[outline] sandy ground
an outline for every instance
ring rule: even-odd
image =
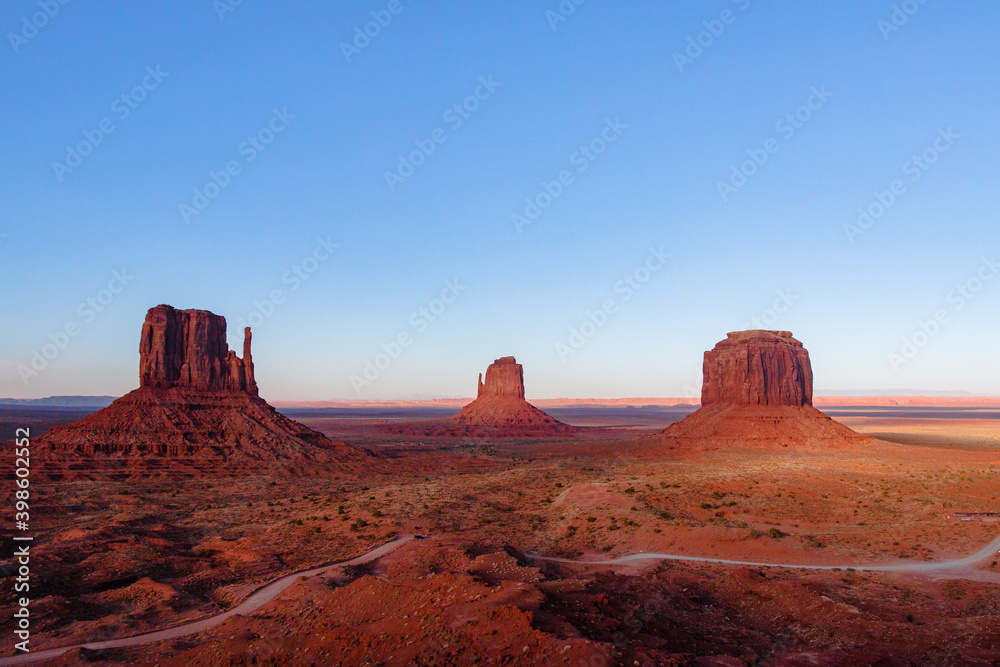
[[[335,436],[353,429],[399,469],[357,480],[330,475],[301,478],[249,474],[241,478],[185,477],[125,482],[36,480],[36,585],[32,609],[34,650],[103,641],[197,621],[235,608],[263,585],[297,570],[351,558],[401,535],[421,533],[433,538],[405,545],[376,563],[294,584],[256,610],[195,634],[140,647],[75,649],[50,664],[77,664],[98,658],[106,664],[192,665],[257,664],[996,664],[1000,657],[1000,591],[997,561],[987,558],[955,577],[926,573],[859,571],[855,565],[905,566],[964,558],[1000,536],[997,520],[956,516],[964,512],[1000,512],[1000,448],[994,419],[955,414],[917,417],[861,414],[840,419],[863,432],[883,433],[899,442],[824,451],[658,451],[637,436],[664,414],[639,413],[632,423],[619,413],[594,413],[591,422],[634,439],[626,442],[593,437],[541,442],[402,442],[381,436],[358,419],[318,415],[307,424]],[[607,561],[643,552],[778,565],[823,565],[826,571],[705,563],[629,561],[592,567],[530,561],[524,554]],[[12,605],[12,593],[4,591],[0,603]]]

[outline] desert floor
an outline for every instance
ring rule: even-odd
[[[827,413],[860,432],[884,439],[863,448],[671,451],[642,436],[683,417],[690,408],[552,408],[554,417],[589,429],[579,437],[564,441],[401,440],[386,428],[401,421],[442,418],[455,410],[284,410],[311,427],[383,455],[370,474],[294,478],[263,467],[237,477],[189,476],[159,465],[156,475],[106,479],[97,472],[53,481],[34,473],[32,608],[33,650],[101,641],[179,625],[231,609],[264,584],[291,572],[352,558],[401,536],[423,534],[378,560],[303,579],[257,610],[195,635],[132,648],[71,651],[44,664],[170,665],[315,664],[819,665],[1000,664],[1000,570],[996,554],[970,567],[934,574],[859,571],[866,564],[926,563],[966,557],[1000,536],[998,518],[960,516],[970,512],[1000,512],[1000,411],[993,409],[829,408]],[[632,561],[617,566],[534,561],[533,555],[601,561],[642,552],[784,564],[787,568],[672,561]],[[27,424],[37,436],[45,427],[80,415],[24,410],[0,415],[2,435]],[[12,586],[3,587],[0,605],[14,607]],[[836,570],[797,570],[808,564],[835,566]],[[12,622],[7,614],[1,632],[11,638]],[[2,563],[8,582],[14,565]]]

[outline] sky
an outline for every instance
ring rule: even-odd
[[[792,331],[811,353],[817,391],[956,391],[1000,395],[999,189],[1000,121],[1000,5],[985,0],[956,3],[876,0],[809,3],[525,0],[504,3],[397,0],[277,3],[223,0],[82,3],[65,0],[8,0],[1,9],[0,267],[5,282],[0,333],[0,396],[120,395],[138,386],[138,336],[146,309],[161,303],[223,314],[232,334],[251,324],[258,384],[270,401],[474,396],[477,378],[495,358],[512,355],[524,366],[528,398],[697,396],[703,353],[731,331],[757,327]]]

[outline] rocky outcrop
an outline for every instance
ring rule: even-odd
[[[279,471],[295,475],[308,472],[341,473],[352,470],[370,456],[362,450],[329,440],[326,436],[282,415],[258,396],[251,353],[251,331],[246,328],[242,359],[227,348],[225,319],[204,310],[179,310],[163,304],[149,310],[142,328],[140,344],[140,387],[117,400],[108,407],[71,424],[50,429],[36,443],[36,450],[46,465],[81,471],[101,470],[125,470],[132,474],[146,474],[152,465],[156,470],[194,470],[199,474],[230,474],[244,470],[260,471],[260,465],[277,464]]]
[[[754,447],[830,447],[871,444],[872,440],[840,424],[812,406],[813,376],[808,352],[790,332],[754,330],[732,333],[704,355],[702,407],[681,421],[670,426],[651,437],[670,448],[699,449]]]
[[[754,330],[731,333],[712,350],[705,353],[703,371],[702,405],[723,404],[774,406],[796,406],[812,405],[813,377],[809,356],[802,343],[795,339],[790,332]]]
[[[561,422],[533,406],[525,400],[523,369],[513,357],[501,357],[488,367],[485,378],[480,373],[476,400],[466,406],[452,419],[468,426],[502,430],[504,435],[541,435],[574,433],[577,429]]]
[[[515,358],[511,356],[498,359],[487,368],[485,384],[481,373],[479,379],[477,398],[492,396],[525,400],[523,373],[523,368],[521,364],[517,364]]]
[[[234,351],[228,349],[225,318],[203,310],[177,310],[165,304],[149,309],[142,330],[140,345],[140,387],[172,388],[177,387],[208,391],[246,392],[256,395],[258,391],[254,375],[251,351],[251,334],[249,326],[245,330],[243,358],[239,358]]]

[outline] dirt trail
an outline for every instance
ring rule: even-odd
[[[957,575],[967,578],[988,578],[1000,581],[999,576],[977,570],[976,566],[996,555],[1000,550],[1000,535],[997,538],[975,553],[967,557],[948,561],[859,565],[825,565],[757,562],[659,553],[639,553],[608,560],[565,559],[531,554],[526,555],[529,559],[568,564],[593,565],[615,565],[644,560],[675,560],[759,567],[777,567],[816,570],[852,569],[858,571],[871,571],[938,574],[953,577]]]
[[[94,650],[137,646],[176,638],[204,631],[219,625],[235,615],[245,615],[252,612],[274,599],[282,592],[301,578],[321,575],[340,567],[365,563],[378,559],[413,539],[413,536],[403,536],[352,559],[322,566],[284,576],[260,588],[239,605],[228,611],[197,621],[159,631],[106,641],[81,644],[0,658],[0,666],[24,664],[57,657],[73,649],[82,648]]]

